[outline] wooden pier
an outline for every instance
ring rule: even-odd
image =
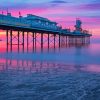
[[[54,47],[55,48],[56,48],[56,44],[57,42],[59,49],[61,46],[63,40],[64,45],[71,44],[77,44],[79,42],[83,44],[89,44],[90,42],[90,36],[92,35],[85,31],[84,33],[81,29],[81,24],[80,20],[77,20],[76,23],[76,30],[72,32],[68,29],[64,29],[57,25],[57,23],[51,21],[46,18],[41,17],[30,14],[29,13],[26,17],[20,16],[18,18],[11,16],[11,13],[6,14],[8,15],[0,15],[0,29],[6,31],[6,35],[7,51],[10,46],[10,51],[14,50],[13,49],[13,45],[17,45],[18,49],[18,53],[20,51],[20,47],[22,47],[24,53],[25,45],[26,43],[27,45],[27,52],[29,49],[29,40],[30,40],[29,36],[31,36],[32,40],[31,42],[33,47],[33,52],[36,49],[37,45],[37,39],[39,36],[40,40],[41,50],[43,50],[44,46],[44,39],[47,39],[47,44],[48,50],[50,47],[50,43],[52,42]],[[14,39],[18,40],[17,41],[17,43],[14,43]],[[52,41],[50,41],[51,37],[54,40]],[[43,36],[46,35],[46,37]]]

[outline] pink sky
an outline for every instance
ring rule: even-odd
[[[1,1],[0,5],[4,12],[5,14],[6,12],[6,8],[10,9],[9,10],[9,12],[11,12],[13,16],[18,16],[19,12],[20,11],[23,16],[24,16],[30,13],[36,15],[37,15],[50,19],[50,20],[58,22],[58,24],[63,26],[63,28],[69,28],[74,29],[75,22],[76,18],[80,18],[83,22],[83,28],[89,30],[94,35],[99,35],[100,33],[100,1],[96,0],[95,1],[95,2],[92,0],[83,0],[79,1],[73,0],[46,0],[36,1],[32,0],[26,1],[21,0],[15,1],[11,1],[1,0],[0,3]],[[3,4],[6,3],[6,5]]]

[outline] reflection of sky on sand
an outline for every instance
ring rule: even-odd
[[[80,70],[86,71],[93,72],[100,72],[100,65],[91,65],[89,66],[84,67]]]

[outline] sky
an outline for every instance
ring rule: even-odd
[[[31,13],[32,14],[41,16],[49,19],[53,21],[56,21],[58,24],[63,26],[63,28],[69,28],[74,29],[75,22],[76,18],[80,18],[82,20],[83,24],[83,28],[89,30],[92,34],[96,35],[100,35],[100,0],[0,0],[0,13],[2,13],[2,10],[6,15],[7,10],[12,13],[13,16],[18,16],[20,11],[23,16],[24,16]]]

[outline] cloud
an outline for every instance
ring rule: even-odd
[[[49,3],[59,3],[57,4],[65,3],[69,3],[63,0],[54,0]]]
[[[93,3],[89,4],[86,4],[78,6],[78,9],[82,9],[85,10],[83,9],[88,10],[100,10],[100,3]]]
[[[26,9],[33,8],[40,8],[46,6],[48,6],[46,5],[50,3],[47,3],[51,1],[52,0],[48,0],[48,2],[45,0],[37,1],[39,0],[33,0],[35,1],[31,0],[23,0],[25,1],[21,0],[0,0],[0,8],[3,9],[8,9],[6,8],[13,9],[19,9],[28,8]]]
[[[96,3],[100,3],[100,0],[94,0],[91,2]]]

